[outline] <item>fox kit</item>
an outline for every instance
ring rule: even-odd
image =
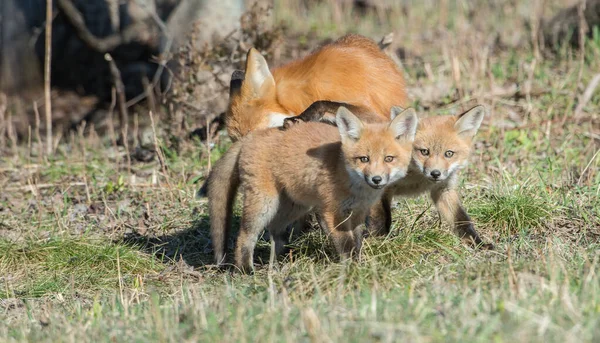
[[[475,230],[472,222],[462,205],[457,189],[459,178],[459,173],[467,164],[472,144],[472,140],[480,126],[485,114],[485,108],[480,105],[456,116],[447,115],[443,116],[434,116],[420,119],[413,147],[412,159],[406,177],[387,187],[385,193],[379,202],[371,210],[368,217],[367,224],[369,231],[375,234],[387,234],[391,227],[391,203],[394,196],[415,196],[428,193],[435,205],[442,219],[452,226],[457,235],[472,245],[486,249],[493,249],[493,244],[484,244]],[[319,105],[316,110],[310,108],[297,118],[306,121],[317,121],[322,119],[323,113],[318,111]]]
[[[288,224],[312,211],[318,212],[324,230],[332,239],[336,249],[342,258],[358,257],[362,240],[362,230],[368,211],[383,195],[385,187],[404,177],[411,160],[412,143],[416,130],[418,119],[413,109],[403,110],[392,108],[392,121],[387,123],[365,124],[343,106],[336,113],[336,127],[321,123],[308,123],[295,126],[286,131],[275,129],[257,131],[235,143],[215,165],[206,182],[208,195],[212,240],[217,264],[224,262],[224,253],[228,230],[231,223],[232,209],[237,189],[241,186],[243,194],[243,210],[240,229],[235,252],[235,265],[245,272],[253,268],[253,252],[260,232],[267,227],[275,246],[275,251],[280,254],[283,249],[285,228]]]
[[[389,120],[388,115],[392,106],[406,106],[406,98],[404,80],[394,61],[381,51],[375,42],[363,36],[350,34],[322,47],[308,56],[274,69],[270,71],[265,58],[255,49],[250,49],[247,55],[245,72],[237,71],[233,73],[230,85],[230,98],[225,120],[229,136],[235,141],[254,130],[259,129],[282,126],[285,118],[296,116],[316,101],[322,100],[343,103],[353,112],[364,112],[365,116],[375,110],[375,115]]]

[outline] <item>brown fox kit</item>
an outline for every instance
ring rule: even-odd
[[[367,224],[369,231],[375,234],[387,234],[391,227],[391,203],[394,196],[414,196],[429,193],[442,219],[452,226],[457,235],[472,245],[486,249],[494,249],[493,244],[484,244],[475,229],[472,222],[462,205],[457,189],[460,170],[466,166],[471,149],[472,141],[480,126],[485,114],[485,108],[480,105],[458,115],[434,116],[420,119],[413,147],[412,159],[406,177],[387,187],[385,192],[378,204],[371,209],[368,217]],[[297,118],[297,121],[312,121],[324,119],[325,113],[308,110]],[[293,122],[289,122],[285,127],[292,127]]]
[[[336,115],[336,127],[321,123],[308,123],[294,126],[286,131],[273,129],[255,131],[234,144],[215,165],[203,187],[208,193],[212,240],[217,264],[223,263],[228,230],[231,223],[232,209],[237,189],[240,185],[243,193],[243,210],[240,229],[235,252],[235,265],[245,272],[253,268],[253,252],[259,235],[266,227],[269,231],[277,253],[281,253],[284,247],[286,225],[312,211],[318,212],[324,230],[331,237],[336,249],[342,258],[359,257],[362,239],[362,230],[368,211],[383,195],[385,187],[405,177],[411,159],[412,143],[416,130],[418,119],[413,109],[403,110],[392,108],[392,122],[364,124],[346,108],[340,106]]]

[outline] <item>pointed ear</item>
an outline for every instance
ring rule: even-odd
[[[354,141],[359,140],[363,130],[363,125],[361,121],[351,112],[345,107],[341,106],[337,111],[336,116],[336,124],[339,130],[343,142],[347,139]]]
[[[245,75],[245,81],[255,96],[259,97],[262,96],[269,86],[274,86],[275,82],[265,59],[255,48],[251,48],[247,55]]]
[[[459,135],[470,138],[474,137],[478,130],[484,118],[485,114],[485,106],[479,105],[459,115],[458,114],[458,119],[454,126],[457,131]]]
[[[394,120],[398,115],[398,114],[402,113],[405,109],[399,106],[393,106],[391,109],[390,120]]]
[[[391,109],[393,118],[388,128],[393,132],[395,139],[404,139],[412,142],[415,138],[417,127],[418,122],[418,118],[415,110],[411,108],[404,110],[395,107]],[[395,108],[398,113],[394,116],[394,109]]]

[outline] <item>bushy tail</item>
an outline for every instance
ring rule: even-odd
[[[199,199],[208,196],[208,190],[209,178],[207,178],[204,182],[200,189],[197,191],[196,195],[196,199]]]
[[[212,243],[217,264],[221,264],[224,260],[227,239],[232,223],[232,215],[235,198],[240,183],[238,163],[241,147],[240,141],[230,147],[223,157],[216,162],[207,179],[197,194],[197,196],[208,196],[210,226]]]

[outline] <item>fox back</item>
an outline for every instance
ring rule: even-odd
[[[230,136],[234,141],[256,129],[281,126],[285,118],[298,115],[315,101],[324,100],[343,102],[363,108],[371,109],[386,119],[392,106],[405,106],[407,101],[403,76],[393,60],[380,50],[375,42],[365,37],[357,35],[347,35],[305,57],[270,71],[266,61],[256,49],[250,49],[247,56],[245,73],[238,72],[232,75],[229,106],[226,115],[226,125]]]
[[[336,117],[338,128],[320,123],[305,123],[286,131],[270,130],[256,132],[244,142],[239,162],[243,182],[262,185],[271,184],[279,191],[285,190],[292,198],[295,193],[300,202],[308,202],[316,196],[326,200],[335,197],[343,198],[349,195],[351,187],[379,189],[405,176],[411,158],[412,142],[416,130],[417,116],[411,108],[391,122],[364,124],[345,108],[341,108]],[[400,110],[392,109],[394,117]]]

